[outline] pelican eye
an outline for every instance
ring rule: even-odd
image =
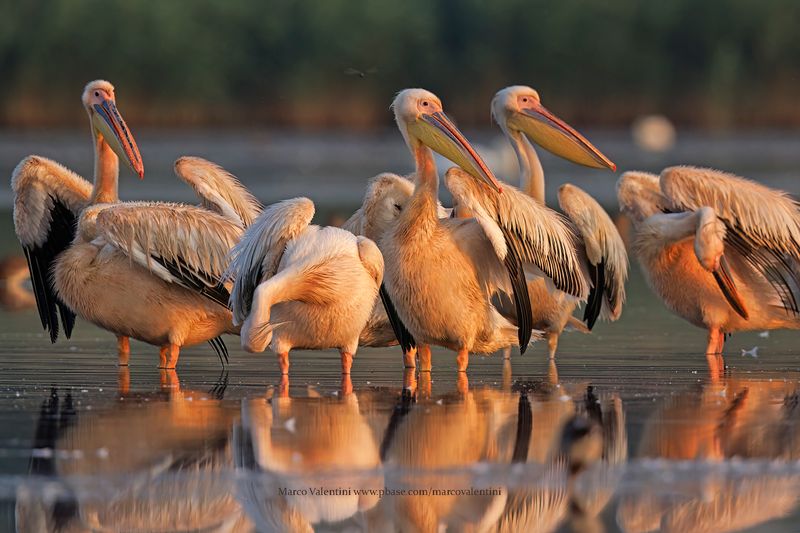
[[[95,91],[95,96],[98,97],[100,96],[99,91]]]
[[[427,101],[423,101],[422,104],[422,106],[427,107],[429,106],[429,103]]]

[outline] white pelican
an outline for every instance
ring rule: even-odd
[[[620,209],[632,219],[636,234],[633,248],[649,284],[670,310],[695,325],[708,330],[707,355],[722,354],[726,334],[738,331],[800,328],[800,211],[797,204],[784,193],[743,178],[715,170],[690,167],[670,167],[659,176],[638,172],[625,172],[617,184]],[[719,358],[709,358],[713,371]]]
[[[585,325],[571,315],[579,301],[560,291],[553,291],[542,278],[529,281],[528,288],[532,305],[533,327],[544,331],[548,340],[550,358],[554,358],[560,334],[566,326],[585,332],[591,329],[599,316],[612,320],[619,318],[625,298],[625,281],[627,277],[628,260],[624,244],[613,222],[603,208],[583,190],[573,184],[563,184],[558,194],[560,208],[569,218],[580,236],[580,253],[590,273],[593,287],[584,313]],[[542,106],[538,92],[528,86],[511,86],[497,92],[491,103],[491,114],[502,130],[516,153],[520,170],[519,178],[520,188],[541,203],[545,204],[545,186],[543,169],[536,151],[530,140],[559,155],[577,163],[596,168],[616,169],[615,165],[581,135]]]
[[[377,243],[395,222],[415,191],[412,179],[391,173],[382,173],[369,180],[362,204],[356,212],[343,224],[342,228],[356,235],[363,235]],[[377,301],[367,324],[360,335],[359,346],[383,347],[395,345],[398,341],[383,302]],[[447,218],[450,214],[450,210],[438,204],[438,218]],[[415,354],[415,347],[406,355],[406,359],[413,361]],[[422,358],[429,357],[429,348],[423,347]]]
[[[15,198],[14,220],[16,232],[28,259],[40,316],[54,343],[59,331],[58,314],[69,338],[76,314],[118,336],[120,365],[128,364],[129,336],[160,347],[160,368],[175,368],[181,346],[209,341],[220,356],[227,354],[220,334],[237,332],[226,305],[228,293],[219,280],[225,269],[227,253],[243,231],[243,225],[257,213],[257,204],[229,174],[214,166],[202,166],[215,171],[203,177],[191,172],[197,159],[180,159],[176,164],[176,172],[194,187],[205,203],[222,214],[201,207],[155,202],[119,203],[117,187],[120,156],[140,178],[145,171],[133,136],[116,108],[113,85],[101,80],[88,83],[81,98],[89,116],[95,151],[95,186],[57,163],[39,156],[28,156],[16,167],[12,179]]]
[[[309,225],[314,213],[314,205],[308,198],[297,198],[270,205],[246,232],[232,251],[228,275],[234,282],[231,299],[235,323],[241,325],[241,344],[248,352],[262,352],[269,343],[277,355],[282,373],[287,375],[289,366],[289,351],[293,348],[319,349],[336,348],[340,351],[343,374],[349,374],[361,333],[372,311],[383,276],[383,259],[376,245],[366,237],[358,237],[340,228]]]
[[[444,113],[438,96],[421,89],[408,89],[399,93],[393,104],[396,121],[416,162],[416,188],[407,206],[380,242],[386,265],[385,285],[399,318],[416,341],[422,344],[436,344],[456,350],[459,371],[466,370],[469,352],[490,353],[510,345],[519,345],[524,352],[533,333],[524,268],[549,277],[558,288],[576,297],[585,298],[589,289],[586,275],[582,271],[573,242],[575,237],[561,217],[511,186],[502,188],[478,155]],[[438,177],[431,148],[467,170],[451,169],[446,176],[447,186],[458,204],[470,210],[475,218],[439,220],[437,211]],[[491,303],[492,295],[499,289],[513,295],[519,327],[500,314]]]

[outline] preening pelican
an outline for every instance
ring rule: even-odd
[[[278,357],[282,374],[288,374],[289,352],[292,348],[320,349],[336,348],[340,351],[343,374],[349,374],[361,333],[372,311],[383,276],[383,259],[376,245],[366,237],[358,237],[340,228],[309,225],[314,213],[314,205],[308,198],[296,198],[274,204],[265,209],[232,251],[228,275],[234,282],[231,298],[235,324],[241,324],[241,344],[248,352],[262,352],[269,343]]]
[[[59,329],[58,314],[68,338],[77,315],[118,335],[120,365],[128,364],[129,336],[160,347],[160,367],[175,368],[181,346],[210,341],[220,357],[227,353],[218,335],[236,332],[227,305],[228,293],[219,280],[226,267],[227,254],[242,232],[244,221],[258,205],[231,176],[218,168],[203,179],[188,171],[197,159],[180,159],[175,166],[178,174],[194,186],[206,205],[218,208],[223,215],[202,207],[152,202],[119,203],[117,191],[119,157],[141,178],[144,172],[139,150],[127,126],[116,108],[113,85],[101,80],[88,83],[81,98],[89,116],[95,149],[95,186],[58,164],[36,155],[24,159],[13,172],[12,185],[15,193],[14,226],[27,256],[42,324],[55,342]]]
[[[519,345],[524,352],[531,337],[530,310],[524,268],[533,269],[551,278],[557,287],[577,297],[586,297],[588,285],[580,269],[571,231],[558,215],[510,186],[501,187],[486,165],[444,113],[438,96],[421,89],[408,89],[399,93],[393,104],[396,122],[416,162],[416,187],[410,201],[380,242],[386,265],[385,285],[398,317],[418,343],[440,345],[457,351],[458,370],[466,370],[469,352],[490,353],[510,345]],[[447,174],[447,186],[460,206],[466,206],[475,217],[467,219],[438,219],[438,177],[431,147],[466,170],[452,169]],[[518,327],[492,305],[491,298],[499,289],[514,296]]]
[[[625,298],[625,281],[627,277],[628,259],[624,244],[613,222],[603,208],[587,193],[575,185],[565,184],[558,190],[559,206],[573,224],[580,237],[579,250],[591,277],[592,287],[584,314],[585,325],[572,316],[578,300],[561,291],[554,291],[542,277],[528,282],[533,318],[533,327],[544,331],[548,341],[550,358],[554,357],[561,333],[567,325],[579,331],[588,332],[600,316],[612,321],[619,318]],[[538,92],[528,86],[511,86],[499,91],[491,102],[491,113],[515,151],[520,169],[519,181],[521,189],[541,203],[545,205],[545,185],[543,168],[531,140],[558,155],[577,163],[596,168],[616,169],[615,165],[581,135],[542,106]]]
[[[708,330],[707,355],[722,354],[726,334],[737,331],[800,328],[800,211],[797,204],[784,193],[743,178],[715,170],[690,167],[670,167],[659,176],[638,172],[626,172],[617,184],[620,207],[632,220],[636,234],[633,248],[651,287],[671,311],[695,325]]]

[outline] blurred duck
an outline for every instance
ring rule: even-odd
[[[340,351],[343,374],[349,374],[360,336],[374,306],[383,276],[383,258],[376,245],[366,237],[357,237],[341,228],[310,225],[314,212],[314,204],[306,198],[296,198],[274,204],[265,209],[231,252],[231,261],[228,275],[234,282],[231,299],[235,323],[241,326],[241,347],[250,352],[262,352],[269,344],[278,357],[281,373],[286,374],[289,368],[289,353],[292,348],[318,349],[335,348]]]
[[[557,290],[542,277],[528,282],[532,312],[533,327],[543,331],[548,340],[550,358],[555,356],[560,335],[566,326],[584,332],[590,331],[599,316],[614,321],[619,318],[625,298],[625,281],[627,277],[628,259],[624,244],[613,222],[605,211],[591,196],[575,185],[565,184],[558,190],[559,207],[567,216],[578,234],[577,245],[581,260],[589,272],[592,285],[584,315],[585,325],[571,315],[579,301],[565,292]],[[545,185],[543,168],[531,140],[545,148],[572,161],[589,167],[616,170],[616,166],[579,133],[543,107],[538,92],[528,86],[511,86],[497,92],[491,104],[491,114],[515,151],[519,165],[519,179],[520,189],[542,204],[545,205]]]
[[[50,450],[51,454],[33,454],[30,474],[45,477],[52,490],[43,492],[40,485],[20,486],[16,502],[16,526],[19,533],[79,531],[130,531],[153,532],[178,531],[240,532],[253,531],[253,526],[235,496],[235,487],[229,473],[233,465],[229,430],[240,413],[221,403],[222,388],[217,389],[219,395],[179,389],[175,371],[162,371],[165,376],[162,390],[149,393],[123,394],[120,399],[101,409],[92,411],[76,410],[70,394],[59,396],[55,389],[43,405],[34,443],[36,450]],[[102,490],[87,489],[86,480],[103,480]]]
[[[235,466],[246,474],[237,478],[239,499],[259,531],[306,532],[327,524],[335,524],[361,515],[378,502],[377,489],[383,488],[383,478],[375,473],[380,464],[378,445],[366,417],[360,412],[358,395],[348,391],[350,384],[339,398],[294,398],[290,397],[246,400],[243,404],[241,422],[233,428]],[[328,494],[309,494],[308,487],[329,490]],[[284,489],[283,493],[275,488],[275,483]],[[369,493],[368,489],[375,489],[375,495]],[[336,489],[348,489],[337,494]]]
[[[523,352],[534,335],[524,269],[550,278],[556,287],[578,298],[585,298],[589,290],[588,276],[583,272],[573,242],[575,236],[561,217],[511,186],[501,187],[479,156],[444,113],[439,98],[424,89],[407,89],[399,93],[393,104],[396,121],[416,163],[416,185],[414,193],[394,224],[379,242],[386,264],[385,289],[391,306],[386,305],[390,318],[399,327],[398,338],[405,349],[404,338],[423,345],[436,344],[456,351],[459,371],[467,370],[469,352],[490,353],[510,345],[519,345]],[[441,220],[438,216],[438,176],[431,148],[463,167],[449,170],[445,181],[458,205],[469,209],[474,218]],[[491,301],[499,291],[512,296],[517,316],[512,320],[502,315]],[[430,361],[421,360],[422,370],[430,369]]]
[[[128,364],[130,336],[160,347],[160,368],[175,368],[181,347],[209,341],[220,356],[227,355],[219,334],[236,332],[227,305],[228,291],[220,282],[228,251],[258,211],[258,204],[233,177],[210,163],[193,158],[179,159],[175,172],[194,188],[204,202],[202,207],[156,202],[120,202],[117,190],[120,157],[141,179],[145,172],[136,142],[116,107],[113,85],[100,79],[87,85],[81,97],[90,121],[95,153],[95,181],[94,186],[59,164],[39,156],[27,156],[14,171],[11,182],[15,195],[14,219],[16,232],[27,257],[41,321],[54,343],[59,333],[59,316],[68,339],[77,315],[117,335],[120,365]]]
[[[708,330],[706,353],[713,370],[719,367],[726,334],[740,331],[800,328],[800,208],[787,194],[737,176],[714,170],[691,167],[670,167],[657,176],[640,172],[626,172],[617,185],[620,208],[633,222],[635,233],[634,250],[649,284],[670,310],[694,325]]]
[[[34,294],[25,285],[30,279],[30,272],[25,258],[20,256],[10,256],[0,260],[0,306],[7,311],[17,311],[31,308],[36,305]]]

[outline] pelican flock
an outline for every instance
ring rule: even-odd
[[[470,353],[487,354],[517,346],[523,354],[531,342],[546,337],[552,359],[565,327],[589,332],[599,318],[617,320],[624,305],[628,258],[622,238],[608,214],[590,195],[572,183],[558,190],[559,213],[546,206],[544,172],[534,145],[582,166],[615,171],[617,166],[577,131],[544,107],[536,90],[522,85],[498,90],[491,103],[491,115],[514,150],[519,166],[519,188],[500,181],[445,112],[440,98],[425,89],[400,90],[392,104],[395,122],[414,162],[414,174],[404,177],[387,171],[370,180],[361,206],[341,228],[313,225],[314,204],[306,198],[287,199],[264,208],[234,176],[204,158],[182,157],[175,162],[175,174],[195,190],[201,205],[119,201],[119,160],[142,179],[145,169],[135,138],[116,107],[114,86],[100,79],[86,85],[81,98],[90,122],[94,152],[94,184],[53,161],[36,155],[23,159],[12,174],[15,230],[24,250],[41,323],[54,343],[62,330],[69,339],[78,315],[117,336],[119,365],[128,365],[131,337],[160,347],[160,368],[175,368],[181,347],[206,342],[227,359],[222,334],[240,335],[243,349],[259,353],[269,346],[277,355],[282,374],[287,374],[291,349],[337,349],[343,375],[349,375],[358,346],[402,345],[404,366],[431,370],[431,345],[455,351],[458,371],[466,371]],[[621,212],[631,219],[635,233],[633,251],[650,285],[670,310],[708,333],[707,355],[721,354],[726,334],[738,331],[800,328],[800,209],[785,193],[724,172],[690,167],[671,167],[658,176],[640,172],[625,172],[616,185]],[[455,207],[446,210],[439,201],[439,178],[434,151],[454,164],[443,177]],[[582,320],[572,315],[583,304]]]

